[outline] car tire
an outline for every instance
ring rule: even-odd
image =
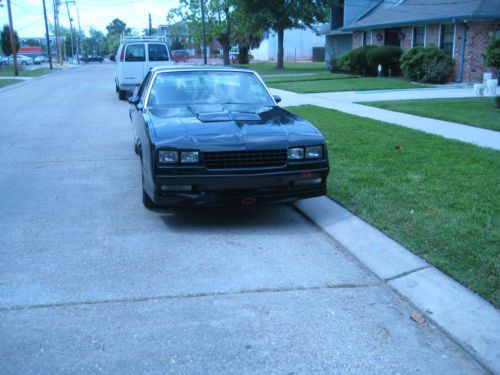
[[[135,154],[140,155],[141,155],[140,148],[139,144],[136,142],[134,142],[134,150]]]
[[[27,65],[27,63],[28,62],[24,61],[20,64],[23,65]]]
[[[144,189],[143,188],[142,195],[142,202],[145,208],[152,210],[158,207],[151,199]]]
[[[120,100],[126,100],[128,95],[128,92],[123,90],[118,90],[118,95]]]

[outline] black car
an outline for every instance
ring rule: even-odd
[[[148,209],[160,205],[245,205],[286,202],[325,194],[329,165],[326,145],[323,135],[310,123],[278,106],[279,97],[273,97],[258,75],[252,70],[236,68],[212,67],[165,66],[152,69],[130,99],[130,114],[135,136],[135,150],[140,156],[142,173],[143,203]]]
[[[86,63],[93,62],[97,62],[102,63],[104,60],[104,58],[100,56],[88,56],[81,58],[81,60]]]

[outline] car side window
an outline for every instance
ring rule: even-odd
[[[149,61],[169,61],[169,57],[166,45],[162,44],[148,44]]]
[[[125,61],[128,62],[144,62],[145,60],[145,49],[144,44],[132,44],[126,46]]]

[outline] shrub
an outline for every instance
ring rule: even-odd
[[[378,71],[377,68],[379,64],[382,65],[383,71],[384,74],[388,75],[389,69],[391,70],[391,75],[399,75],[400,71],[400,60],[402,53],[401,47],[393,46],[385,46],[381,47],[375,48],[369,50],[366,54],[367,61],[371,71],[374,67],[376,75]]]
[[[337,57],[332,56],[328,64],[331,72],[344,72],[349,73],[352,71],[351,60],[351,52],[349,51]]]
[[[500,96],[496,96],[495,100],[495,104],[497,108],[500,108]]]
[[[401,70],[405,78],[421,82],[430,83],[443,83],[448,81],[454,69],[454,60],[443,51],[439,49],[436,46],[432,45],[427,47],[418,46],[411,49],[402,55],[400,60],[401,64]]]
[[[371,50],[379,48],[375,46],[364,46],[350,51],[350,59],[351,71],[359,74],[366,75],[376,75],[377,71],[377,66],[373,67],[369,65],[367,58],[367,53]]]
[[[500,70],[500,37],[493,36],[487,46],[485,53],[482,55],[486,66],[495,68]]]

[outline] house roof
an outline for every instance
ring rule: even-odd
[[[367,12],[355,21],[340,30],[348,31],[361,30],[409,25],[478,19],[493,20],[500,19],[500,0],[380,0],[379,4]]]

